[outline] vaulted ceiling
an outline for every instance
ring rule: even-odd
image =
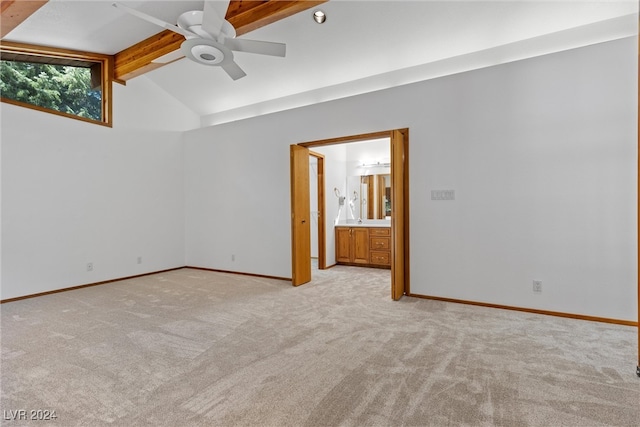
[[[197,64],[185,58],[163,66],[152,61],[178,48],[183,38],[114,8],[111,1],[74,1],[70,0],[24,1],[3,0],[2,5],[2,40],[111,54],[116,56],[116,77],[122,80],[148,79],[199,115],[210,118],[212,123],[313,103],[447,74],[633,35],[638,31],[637,0],[569,1],[428,1],[371,1],[367,0],[295,1],[272,0],[254,1],[231,1],[226,18],[236,27],[238,37],[287,43],[287,56],[283,58],[237,53],[236,62],[248,73],[245,78],[233,82],[222,70]],[[121,3],[173,24],[182,12],[202,9],[204,1],[122,1]],[[328,20],[319,26],[311,17],[316,7],[324,10]]]

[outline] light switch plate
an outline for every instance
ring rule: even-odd
[[[431,190],[431,200],[439,200],[437,201],[446,200],[455,200],[455,190]]]

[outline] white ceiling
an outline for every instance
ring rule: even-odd
[[[247,72],[247,77],[233,82],[221,69],[203,66],[183,59],[137,78],[148,78],[199,115],[210,124],[325,100],[521,58],[637,34],[638,26],[638,2],[634,0],[610,1],[511,0],[507,1],[406,1],[332,0],[318,7],[327,13],[327,21],[320,26],[312,20],[312,10],[302,12],[247,34],[245,38],[287,43],[287,58],[235,53],[236,62]],[[111,6],[112,1],[85,1],[52,0],[6,36],[5,40],[113,54],[158,32],[158,28]],[[123,3],[174,24],[180,12],[202,8],[203,1],[123,1]],[[489,52],[496,52],[495,58],[489,59]]]

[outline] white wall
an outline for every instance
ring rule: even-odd
[[[413,293],[629,320],[636,320],[636,214],[637,38],[629,38],[259,117],[189,132],[185,136],[186,252],[187,264],[290,278],[289,145],[298,142],[408,127],[410,132],[411,289]],[[455,201],[430,201],[431,189],[455,189]],[[543,280],[543,292],[535,295],[532,290],[532,279]]]
[[[125,87],[114,83],[114,129],[137,129],[174,132],[195,129],[200,127],[200,117],[162,89],[150,79],[145,76],[140,76],[128,81]]]
[[[110,129],[2,104],[2,208],[2,299],[185,265],[290,277],[290,242],[289,145],[299,142],[406,127],[410,128],[411,282],[413,293],[629,320],[636,320],[636,277],[637,38],[629,38],[240,121],[186,132],[199,122],[191,112],[143,78],[135,79],[125,87],[115,85],[114,129]],[[432,189],[455,189],[456,201],[430,201]],[[543,293],[532,293],[533,279],[543,280]],[[334,184],[327,179],[327,205],[330,209]],[[87,273],[86,262],[93,262],[96,270]],[[334,220],[328,208],[327,222]]]
[[[256,134],[253,129],[235,125],[225,125],[212,129],[192,131],[184,135],[185,166],[186,261],[186,265],[285,277],[291,277],[290,248],[289,144],[294,142],[281,133],[280,124],[265,117],[257,117],[254,122],[264,135]],[[275,145],[269,142],[276,136],[283,139],[281,144]]]
[[[184,266],[184,200],[181,131],[197,125],[199,119],[175,101],[161,94],[142,77],[131,81],[126,87],[114,84],[114,127],[108,128],[5,104],[1,104],[2,124],[2,241],[1,298],[5,299],[176,267]],[[94,263],[94,271],[88,272],[86,266],[88,262]],[[136,264],[140,255],[143,264]]]
[[[348,200],[345,198],[344,205],[340,210],[339,200],[334,190],[337,188],[341,196],[347,196],[347,177],[346,162],[347,150],[346,145],[330,145],[332,146],[313,147],[313,151],[323,154],[325,158],[325,223],[325,233],[326,265],[330,266],[336,263],[335,252],[335,228],[336,220],[344,221],[347,217],[348,205]]]

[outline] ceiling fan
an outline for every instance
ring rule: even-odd
[[[225,18],[230,0],[224,1],[204,1],[204,9],[185,12],[178,17],[176,26],[120,3],[113,3],[114,7],[121,9],[132,15],[182,35],[187,39],[182,44],[180,50],[175,53],[168,54],[164,61],[157,62],[169,62],[178,58],[177,52],[200,64],[211,66],[220,66],[234,81],[247,75],[234,60],[233,51],[244,52],[275,56],[284,57],[286,52],[286,44],[235,38],[236,32],[234,28]]]

